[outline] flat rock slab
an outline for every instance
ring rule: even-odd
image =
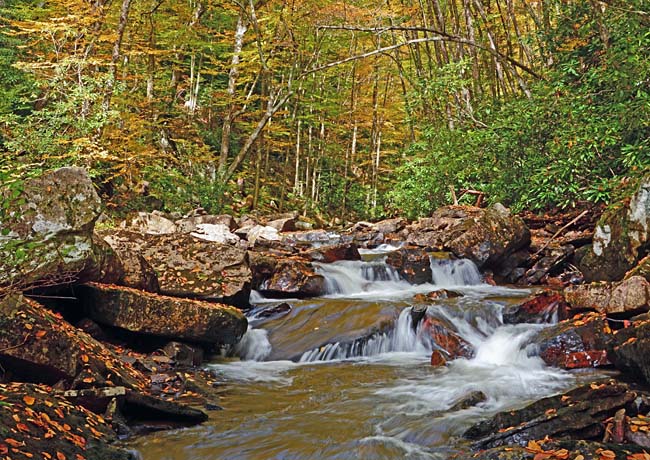
[[[226,244],[207,241],[185,234],[147,235],[126,231],[102,232],[102,236],[129,268],[125,267],[125,271],[132,274],[131,278],[136,281],[150,278],[145,274],[138,275],[142,270],[139,259],[134,258],[134,254],[142,257],[147,265],[151,267],[155,274],[160,293],[165,295],[213,300],[236,304],[247,304],[250,290],[252,276],[246,250]],[[142,286],[130,284],[130,287],[140,288]]]
[[[5,370],[22,379],[39,383],[54,384],[61,380],[66,381],[67,385],[77,388],[118,385],[130,388],[144,390],[144,382],[148,381],[142,374],[119,359],[113,352],[84,332],[77,329],[68,323],[59,315],[48,310],[39,304],[22,296],[15,295],[4,298],[0,303],[0,362]]]
[[[546,459],[550,460],[567,459],[572,460],[576,459],[593,460],[610,459],[644,460],[644,449],[637,445],[604,443],[582,440],[554,440],[546,441],[540,440],[539,442],[531,443],[531,447],[505,446],[485,450],[475,454],[460,455],[451,459],[456,460],[464,460],[470,457],[474,460],[525,460]]]
[[[650,284],[643,276],[632,276],[618,283],[601,282],[567,287],[564,294],[566,300],[574,310],[589,309],[608,314],[625,314],[632,315],[650,310]]]
[[[135,460],[135,455],[110,445],[117,440],[109,424],[101,417],[79,406],[75,406],[61,396],[53,395],[50,387],[30,384],[13,383],[0,385],[0,458],[7,459],[35,458],[40,459]]]
[[[228,345],[237,343],[247,329],[247,320],[241,311],[234,307],[204,301],[157,295],[134,289],[111,285],[104,285],[97,283],[90,283],[77,288],[88,316],[99,323],[122,328],[133,332],[214,345]]]

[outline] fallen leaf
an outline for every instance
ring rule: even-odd
[[[47,331],[43,330],[40,330],[36,332],[35,336],[39,339],[43,337],[47,334]]]
[[[35,398],[31,396],[27,395],[23,397],[23,401],[24,401],[26,405],[30,406],[34,404],[35,402]]]
[[[24,443],[23,443],[11,438],[7,438],[3,441],[10,446],[15,448],[20,447],[24,445]]]
[[[67,458],[64,454],[59,451],[57,451],[56,454],[56,458],[59,460],[66,460]]]
[[[613,451],[609,450],[603,450],[599,452],[600,458],[602,460],[611,460],[616,459],[616,455]]]
[[[16,428],[20,431],[27,433],[31,432],[30,431],[28,426],[23,423],[18,423],[16,426]]]

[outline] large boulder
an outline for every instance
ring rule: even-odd
[[[595,229],[592,246],[584,251],[579,262],[579,267],[587,281],[595,281],[599,280],[612,281],[620,280],[625,276],[626,272],[635,266],[639,260],[645,256],[650,238],[649,228],[650,224],[650,177],[646,177],[640,184],[637,190],[630,200],[617,203],[602,215]]]
[[[0,364],[17,379],[38,382],[52,385],[62,380],[69,386],[76,387],[119,385],[134,389],[142,388],[142,383],[147,381],[141,373],[124,363],[110,350],[87,334],[75,328],[63,320],[61,316],[46,309],[38,303],[18,295],[10,295],[0,301]]]
[[[301,252],[300,255],[312,261],[327,263],[343,260],[360,260],[361,256],[355,243],[341,243],[338,244],[318,246]]]
[[[512,254],[529,243],[531,233],[521,218],[511,215],[507,209],[500,205],[495,205],[486,209],[467,206],[446,206],[435,211],[431,217],[422,219],[414,225],[407,241],[408,243],[437,250],[453,252],[457,257],[470,259],[479,267],[497,267],[502,263]]]
[[[650,383],[650,322],[646,321],[635,321],[631,326],[617,331],[614,335],[609,353],[614,364],[617,368],[631,374],[640,379]]]
[[[92,239],[93,227],[101,212],[101,203],[86,169],[69,167],[47,172],[41,176],[10,185],[4,185],[0,190],[0,200],[3,204],[0,213],[0,286],[28,287],[34,285],[50,285],[77,281],[87,267],[93,265],[96,254]]]
[[[242,312],[234,307],[196,300],[163,296],[123,287],[90,283],[78,288],[87,315],[99,323],[122,328],[134,332],[213,345],[232,345],[240,340],[247,328],[247,321]]]
[[[644,278],[640,276],[633,276],[618,283],[602,282],[597,282],[589,284],[568,287],[565,291],[564,297],[574,310],[590,309],[609,314],[625,314],[629,316],[639,313],[648,311],[650,307],[650,283]]]
[[[212,300],[239,305],[247,305],[252,275],[249,267],[247,253],[244,249],[230,245],[211,242],[196,238],[189,234],[147,235],[125,231],[112,231],[101,234],[120,257],[125,267],[125,285],[139,289],[143,288],[143,284],[151,286],[152,282],[149,269],[153,270],[161,294],[173,296]]]
[[[177,232],[177,227],[175,223],[166,217],[159,211],[154,211],[150,213],[144,212],[139,212],[131,218],[126,220],[121,223],[121,227],[130,231],[147,234],[159,235],[166,234],[171,234]]]
[[[503,321],[507,324],[530,323],[547,323],[556,320],[564,320],[568,318],[569,306],[561,294],[553,291],[544,291],[534,295],[518,305],[507,307],[503,314]]]

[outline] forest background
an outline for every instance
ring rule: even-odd
[[[327,219],[373,219],[392,215],[421,216],[452,200],[452,191],[475,190],[516,209],[544,210],[610,201],[623,195],[650,167],[650,2],[646,0],[391,0],[379,1],[357,0],[0,0],[0,182],[11,184],[49,168],[72,164],[88,167],[108,207],[117,213],[155,208],[183,212],[199,206],[213,213],[297,211]]]

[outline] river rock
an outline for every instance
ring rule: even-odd
[[[94,279],[100,282],[104,282],[107,284],[118,284],[150,292],[159,292],[160,287],[156,273],[154,269],[142,254],[143,249],[146,245],[146,241],[144,236],[135,232],[108,230],[96,233],[96,240],[100,240],[107,244],[111,252],[115,256],[116,262],[121,268],[122,275],[117,281],[107,280],[103,277]]]
[[[422,294],[422,293],[414,295],[412,299],[415,302],[423,303],[443,299],[456,298],[465,296],[461,293],[456,291],[445,289],[439,289],[439,290],[428,292],[430,293]]]
[[[0,454],[3,459],[33,458],[43,459],[136,460],[135,454],[111,445],[117,441],[115,433],[105,419],[77,405],[73,404],[60,395],[54,395],[50,387],[25,383],[0,383],[0,392],[2,399],[0,406],[0,425],[3,433],[0,440]]]
[[[572,308],[578,310],[590,309],[609,314],[626,314],[630,316],[638,313],[647,312],[650,308],[650,283],[644,278],[640,276],[633,276],[617,283],[599,282],[583,285],[571,286],[566,289],[564,294],[565,298]]]
[[[539,352],[539,356],[549,365],[567,369],[591,367],[597,367],[610,364],[607,351],[612,337],[611,331],[604,316],[596,313],[579,315],[544,329],[537,333],[532,340]]]
[[[242,312],[234,307],[196,300],[162,296],[129,288],[95,283],[89,283],[78,288],[87,315],[99,323],[122,328],[134,332],[219,346],[234,344],[241,339],[247,328],[247,321]]]
[[[320,246],[306,250],[300,253],[301,256],[313,261],[325,263],[330,263],[342,260],[360,260],[361,256],[355,243],[342,243],[340,244],[328,245]]]
[[[650,240],[649,228],[650,224],[650,177],[646,177],[641,182],[638,188],[629,201],[623,201],[612,206],[602,215],[595,229],[592,246],[584,251],[578,265],[587,281],[617,281],[622,279],[628,270],[634,267],[645,254],[647,244]]]
[[[503,321],[508,324],[529,323],[544,323],[551,322],[555,317],[559,320],[564,320],[568,318],[569,306],[562,295],[553,291],[544,291],[535,295],[518,305],[506,309],[503,314]]]
[[[204,356],[204,352],[202,348],[184,343],[173,341],[167,344],[162,350],[165,356],[169,357],[177,366],[182,366],[187,367],[198,366],[203,362]]]
[[[159,211],[154,211],[150,213],[144,212],[139,212],[134,216],[122,222],[120,227],[127,230],[139,233],[157,235],[171,234],[177,232],[177,226],[173,221],[167,218]]]
[[[12,185],[3,185],[0,189],[0,201],[7,207],[0,210],[0,287],[7,286],[25,288],[35,285],[56,285],[79,281],[80,275],[90,266],[95,265],[96,254],[92,239],[93,227],[101,212],[101,203],[87,171],[81,168],[67,167],[45,173],[41,176]]]
[[[246,250],[230,245],[210,242],[198,239],[188,234],[154,235],[146,235],[125,231],[112,231],[101,234],[122,260],[126,272],[124,284],[136,288],[142,288],[142,284],[149,284],[149,292],[152,283],[149,266],[155,274],[160,293],[165,295],[213,300],[244,306],[248,304],[252,276],[248,263],[248,256]]]
[[[454,329],[452,325],[438,318],[430,316],[426,316],[419,326],[418,332],[425,334],[431,339],[434,350],[431,359],[431,365],[438,365],[444,361],[448,361],[462,357],[469,358],[472,356],[472,348]]]
[[[562,395],[551,396],[537,401],[522,409],[499,413],[491,419],[476,424],[464,433],[464,437],[474,441],[473,448],[478,450],[511,445],[526,446],[530,441],[542,439],[546,437],[578,439],[601,439],[604,432],[603,422],[636,399],[637,395],[625,384],[614,381],[600,382],[579,387]]]
[[[520,217],[512,216],[504,207],[496,205],[485,209],[467,206],[447,206],[439,209],[429,218],[423,218],[413,227],[408,239],[408,243],[423,247],[450,251],[460,258],[467,258],[473,261],[478,267],[497,267],[512,254],[529,243],[530,239],[530,232]]]
[[[648,358],[650,355],[650,321],[645,320],[633,322],[631,326],[617,331],[613,336],[609,352],[612,361],[617,368],[633,375],[637,378],[650,383],[650,362]]]
[[[394,218],[390,219],[386,219],[373,224],[373,229],[376,231],[385,235],[398,233],[406,227],[407,223],[406,219],[400,218]]]
[[[457,460],[470,457],[474,460],[540,460],[544,459],[553,460],[567,459],[572,460],[591,460],[624,459],[644,460],[644,451],[642,447],[628,444],[616,444],[582,440],[561,439],[559,440],[541,440],[529,444],[530,447],[512,446],[503,446],[485,450],[473,454],[469,454],[465,457],[453,457]],[[641,455],[633,458],[634,453]]]
[[[319,296],[325,294],[325,280],[323,276],[316,273],[313,266],[308,261],[292,258],[285,258],[277,262],[270,277],[264,280],[260,285],[259,290],[265,295],[272,297],[297,297],[299,298]]]
[[[297,230],[296,224],[298,219],[294,217],[289,217],[273,220],[268,222],[266,226],[274,228],[279,232],[291,232]]]
[[[225,214],[221,215],[198,215],[184,218],[174,221],[177,231],[181,233],[189,233],[197,231],[198,226],[203,224],[216,225],[222,225],[226,227],[229,232],[234,232],[238,227],[236,220],[230,215]]]
[[[65,381],[67,386],[80,387],[119,385],[134,389],[143,388],[143,384],[146,380],[142,374],[124,363],[110,350],[87,334],[75,328],[63,320],[60,315],[51,312],[32,300],[16,295],[10,295],[0,301],[0,362],[5,370],[9,371],[17,378],[53,385],[61,380]]]
[[[239,237],[230,231],[226,225],[222,224],[207,224],[198,224],[193,232],[189,233],[193,237],[207,241],[225,244],[230,244],[232,245],[237,244],[241,241]]]
[[[431,262],[428,254],[418,247],[411,246],[409,247],[403,247],[389,253],[386,259],[386,263],[393,268],[399,273],[400,277],[412,284],[419,284],[430,283],[432,280]]]
[[[525,275],[526,282],[529,284],[536,284],[540,282],[548,275],[560,269],[563,265],[575,252],[575,248],[570,245],[560,246],[556,245],[552,245],[545,249],[542,257],[536,261],[532,268],[527,271]]]

